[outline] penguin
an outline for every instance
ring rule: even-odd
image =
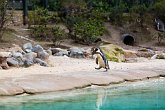
[[[106,58],[106,57],[103,52],[100,48],[93,48],[92,51],[92,55],[96,55],[96,64],[100,65],[99,66],[98,68],[94,68],[98,70],[102,68],[106,69],[107,72],[109,68],[110,70],[109,66],[108,61]]]

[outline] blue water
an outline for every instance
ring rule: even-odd
[[[0,110],[165,110],[165,79],[161,78],[163,79],[156,79],[148,81],[120,84],[122,85],[116,85],[105,87],[85,88],[87,89],[69,91],[63,92],[59,92],[47,94],[31,95],[20,96],[8,97],[0,97]]]

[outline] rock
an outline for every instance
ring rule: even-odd
[[[67,50],[59,48],[51,48],[52,54],[52,55],[57,56],[68,56],[69,55]]]
[[[31,50],[36,53],[37,53],[45,50],[43,48],[41,45],[35,45],[33,49]]]
[[[105,86],[111,84],[115,84],[124,82],[124,79],[120,78],[121,77],[116,77],[108,74],[104,75],[99,75],[99,78],[98,75],[93,75],[95,74],[91,75],[76,75],[73,77],[80,78],[86,80],[92,84],[94,85]]]
[[[10,62],[8,61],[8,64],[10,64],[11,63],[11,66],[12,66],[12,62],[14,63],[14,61],[17,61],[19,66],[23,66],[24,65],[24,61],[23,62],[24,58],[23,58],[23,54],[19,52],[12,52],[12,56],[13,58],[12,58],[14,61],[11,60],[11,59],[8,60],[12,61],[12,62]],[[14,66],[14,65],[13,66]]]
[[[12,57],[17,58],[23,58],[23,57],[22,53],[18,52],[12,52]]]
[[[5,58],[10,57],[11,56],[11,52],[0,52],[0,57]]]
[[[0,67],[4,69],[8,69],[9,67],[7,63],[7,58],[11,56],[11,53],[9,52],[0,52]]]
[[[32,55],[34,55],[32,51],[31,53],[27,53],[22,57],[24,57],[23,62],[24,60],[24,64],[27,68],[28,67],[34,64],[33,60],[34,58],[34,56]]]
[[[40,66],[43,66],[48,67],[48,64],[44,61],[38,58],[35,58],[34,61],[34,63],[40,64]]]
[[[151,57],[152,60],[157,58],[158,54],[156,54]]]
[[[49,54],[45,51],[41,51],[37,53],[37,58],[39,58],[43,60],[48,60],[49,56]]]
[[[51,48],[50,50],[52,51],[52,55],[53,55],[61,51],[63,49],[59,48]]]
[[[9,96],[16,95],[24,93],[24,90],[20,87],[19,87],[15,84],[14,84],[10,81],[7,80],[9,79],[0,79],[0,96]]]
[[[24,64],[25,67],[28,67],[33,65],[35,63],[31,60],[27,59],[25,59]]]
[[[64,55],[68,56],[69,55],[67,50],[59,48],[52,48],[51,47],[52,55],[57,56],[66,56]]]
[[[79,78],[77,78],[69,76],[67,77],[54,75],[52,74],[42,74],[38,75],[31,75],[24,78],[19,78],[15,79],[15,85],[16,83],[19,87],[23,88],[23,90],[27,93],[35,94],[35,93],[52,92],[65,90],[69,90],[79,88],[86,87],[90,85],[91,85],[91,83],[83,79]]]
[[[100,47],[104,53],[108,60],[118,62],[124,62],[125,61],[124,50],[120,47],[116,45],[110,44],[109,45],[105,45]]]
[[[23,50],[28,53],[32,51],[33,48],[31,43],[27,43],[23,45]]]
[[[143,49],[139,49],[137,53],[138,58],[139,57],[143,57],[147,58],[152,57],[155,53],[153,50],[144,48]]]
[[[51,49],[49,49],[45,51],[50,55],[52,55],[52,53]]]
[[[84,56],[87,58],[92,58],[92,53],[90,48],[86,49],[84,52]]]
[[[68,51],[61,51],[55,54],[53,55],[58,56],[68,56]]]
[[[137,52],[129,50],[124,50],[124,54],[125,58],[137,58]]]
[[[165,59],[165,53],[160,53],[162,54],[158,54],[156,58],[159,59]]]
[[[18,52],[24,54],[25,53],[19,45],[13,44],[12,43],[12,47],[7,51],[12,52]]]
[[[85,50],[82,48],[74,47],[69,49],[68,48],[69,53],[69,57],[78,58],[84,58],[84,54]]]
[[[7,58],[7,64],[10,66],[18,67],[19,66],[19,62],[15,59],[17,58],[12,57],[11,58]]]

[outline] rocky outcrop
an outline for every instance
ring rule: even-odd
[[[12,82],[8,79],[0,79],[0,96],[7,96],[18,95],[24,93],[24,90],[19,86],[18,86]]]
[[[11,49],[6,50],[10,52],[0,52],[0,67],[4,69],[8,69],[10,67],[8,66],[18,67],[23,66],[28,67],[36,63],[37,64],[41,65],[42,66],[48,66],[48,61],[50,54],[51,56],[51,52],[50,48],[49,50],[44,50],[42,46],[38,45],[33,46],[31,43],[28,43],[24,44],[22,48],[16,45],[12,45],[15,46],[10,48]]]
[[[106,56],[108,60],[118,62],[124,62],[125,61],[124,50],[120,47],[116,45],[110,44],[109,45],[105,45],[100,47]]]

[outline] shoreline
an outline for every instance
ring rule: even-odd
[[[7,70],[0,70],[0,96],[13,96],[27,93],[28,94],[35,94],[52,92],[69,90],[80,89],[93,86],[93,85],[102,86],[107,86],[117,84],[121,84],[126,81],[129,82],[136,82],[145,80],[155,78],[165,77],[165,61],[163,60],[154,60],[146,62],[134,63],[116,63],[110,62],[110,67],[111,67],[110,71],[106,72],[102,70],[96,71],[98,70],[92,69],[96,66],[94,60],[84,59],[76,59],[60,57],[52,57],[52,59],[54,67],[47,67],[33,66],[29,68],[14,68]]]

